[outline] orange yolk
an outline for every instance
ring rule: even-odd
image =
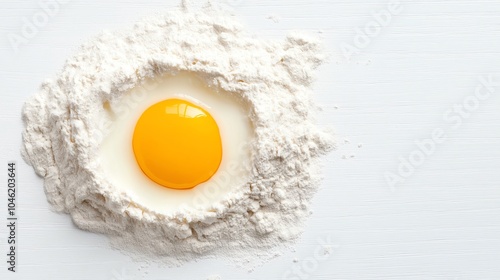
[[[222,156],[222,144],[218,125],[211,115],[202,108],[190,102],[179,99],[169,99],[157,103],[145,110],[137,122],[133,135],[132,145],[136,161],[145,175],[155,182],[165,187],[176,189],[189,189],[211,178],[216,172],[221,162]]]

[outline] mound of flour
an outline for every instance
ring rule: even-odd
[[[43,179],[47,198],[56,211],[70,214],[75,224],[82,229],[107,234],[117,248],[152,256],[173,265],[201,257],[224,257],[236,260],[240,263],[265,261],[296,240],[302,231],[305,218],[309,215],[309,203],[320,182],[319,157],[333,148],[332,136],[315,125],[314,114],[318,109],[312,100],[310,86],[313,80],[313,72],[325,59],[320,43],[315,38],[303,35],[291,35],[280,41],[262,40],[249,35],[233,17],[215,7],[192,8],[185,4],[179,10],[154,16],[137,23],[132,28],[117,32],[105,32],[85,43],[75,55],[67,60],[63,68],[54,79],[45,81],[37,94],[26,102],[23,113],[25,123],[23,157]],[[98,153],[100,144],[108,128],[103,121],[107,102],[118,99],[131,89],[140,85],[146,80],[164,74],[174,74],[182,71],[192,72],[213,88],[222,90],[237,97],[250,107],[250,119],[255,130],[255,139],[251,146],[251,178],[248,182],[234,187],[232,192],[221,201],[203,209],[184,209],[168,214],[160,214],[144,205],[137,204],[126,192],[120,192],[103,174]]]

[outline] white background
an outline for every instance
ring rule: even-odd
[[[325,107],[320,124],[335,127],[340,147],[328,159],[322,188],[313,202],[313,214],[295,252],[288,252],[250,273],[219,260],[206,260],[176,268],[159,267],[154,264],[147,266],[109,248],[106,237],[76,229],[68,216],[51,212],[45,198],[41,180],[21,159],[19,153],[22,125],[19,114],[24,100],[35,92],[43,79],[53,76],[80,44],[103,29],[118,29],[154,12],[176,6],[178,1],[153,0],[69,1],[15,53],[9,41],[9,34],[20,34],[24,18],[31,22],[34,15],[43,12],[38,1],[1,0],[0,9],[1,148],[0,173],[0,217],[6,217],[6,165],[8,160],[17,160],[19,183],[19,254],[18,273],[7,273],[5,260],[7,231],[5,225],[0,228],[0,279],[104,279],[108,280],[147,279],[206,279],[217,274],[222,279],[281,279],[297,265],[301,274],[284,279],[388,279],[438,279],[473,280],[500,279],[500,85],[487,100],[482,100],[458,126],[442,117],[446,112],[472,98],[481,78],[500,71],[500,0],[401,1],[402,12],[397,15],[349,59],[342,54],[341,45],[354,44],[357,26],[362,29],[373,20],[373,14],[387,8],[388,1],[373,0],[355,1],[303,1],[221,0],[255,33],[262,37],[281,39],[290,30],[322,31],[327,48],[333,53],[332,62],[320,69],[315,89],[317,101]],[[446,138],[405,181],[391,189],[385,179],[386,172],[398,173],[399,158],[407,158],[418,149],[414,141],[429,138],[434,128],[446,131]],[[326,260],[314,260],[315,250],[322,247],[322,242],[330,243],[335,249]]]

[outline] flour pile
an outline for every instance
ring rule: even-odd
[[[310,214],[309,203],[320,182],[319,163],[318,158],[333,148],[332,136],[315,125],[314,112],[318,109],[312,100],[310,86],[313,80],[313,72],[325,59],[320,42],[314,38],[303,35],[291,35],[282,41],[268,41],[252,37],[226,12],[211,6],[195,9],[184,4],[178,11],[158,15],[139,22],[130,29],[119,32],[105,32],[83,45],[77,54],[67,60],[62,70],[55,79],[44,82],[40,91],[25,104],[23,115],[25,124],[23,157],[43,179],[48,200],[57,211],[70,214],[75,224],[82,229],[107,234],[117,248],[140,252],[175,266],[196,258],[216,256],[234,259],[241,263],[267,260],[297,239],[303,229],[304,220]],[[162,214],[136,202],[125,192],[120,192],[103,174],[98,153],[103,134],[109,129],[102,121],[107,102],[118,99],[129,90],[140,85],[147,79],[166,74],[174,75],[181,71],[193,73],[214,89],[220,89],[238,98],[250,107],[250,119],[253,125],[255,137],[251,147],[251,179],[246,183],[234,186],[232,192],[219,202],[204,208],[183,209],[169,214]]]

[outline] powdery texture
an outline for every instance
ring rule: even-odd
[[[121,32],[105,32],[83,45],[77,54],[67,60],[61,72],[52,80],[44,81],[40,91],[25,104],[23,115],[25,124],[23,157],[44,180],[45,191],[49,201],[57,211],[70,214],[75,224],[82,229],[107,234],[117,248],[142,252],[175,266],[195,258],[219,256],[234,259],[241,263],[262,262],[278,254],[283,247],[292,244],[302,232],[304,220],[310,213],[308,206],[320,180],[317,158],[333,147],[332,136],[315,125],[313,113],[318,110],[311,98],[312,71],[323,62],[325,57],[320,43],[314,38],[303,35],[291,35],[282,41],[268,41],[251,37],[228,13],[209,6],[197,10],[184,6],[177,11],[148,18]],[[118,99],[131,89],[142,84],[146,79],[165,74],[174,74],[180,71],[191,71],[213,88],[221,89],[237,97],[250,107],[250,118],[255,130],[255,138],[252,144],[252,175],[248,183],[238,186],[224,199],[208,208],[186,209],[168,214],[160,214],[133,201],[127,193],[119,192],[102,172],[98,152],[103,133],[108,129],[102,121],[105,114],[102,104]]]

